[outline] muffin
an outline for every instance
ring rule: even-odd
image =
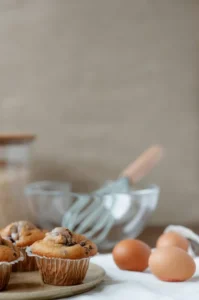
[[[95,244],[84,236],[72,232],[66,228],[58,227],[47,233],[44,239],[36,242],[30,247],[27,250],[28,255],[35,257],[37,262],[38,267],[42,277],[44,283],[52,285],[61,286],[74,285],[81,284],[85,277],[88,269],[90,257],[94,256],[97,252],[97,248]]]
[[[3,239],[0,235],[0,290],[4,290],[6,287],[9,281],[11,272],[12,270],[12,265],[16,264],[17,263],[21,260],[23,260],[23,258],[20,253],[20,250],[8,240]]]
[[[28,257],[26,251],[26,247],[31,245],[36,241],[43,239],[45,236],[45,232],[39,229],[34,225],[31,223],[27,221],[20,221],[12,223],[0,231],[1,236],[4,238],[11,241],[12,243],[18,247],[23,254],[24,258],[24,260],[19,262],[18,264],[13,265],[12,270],[13,271],[19,271],[23,272],[28,271],[33,271],[38,270],[36,262],[34,257]]]

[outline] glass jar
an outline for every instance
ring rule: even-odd
[[[24,189],[27,184],[30,180],[31,171],[30,164],[30,147],[36,136],[32,135],[15,134],[13,135],[0,135],[0,228],[1,228],[14,221],[28,219],[28,207],[26,204],[24,193]]]

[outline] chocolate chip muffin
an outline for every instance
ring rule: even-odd
[[[39,229],[33,224],[27,221],[19,221],[10,224],[0,231],[0,233],[4,239],[6,239],[10,241],[20,249],[24,256],[24,260],[14,265],[13,266],[12,270],[15,271],[31,271],[38,270],[36,262],[34,258],[32,257],[28,257],[26,251],[26,247],[31,245],[36,241],[43,239],[45,236],[45,232]]]
[[[65,285],[74,285],[82,283],[85,277],[86,273],[88,269],[90,257],[94,256],[97,252],[97,248],[95,244],[84,236],[74,233],[67,229],[68,228],[58,227],[47,233],[44,239],[36,242],[27,250],[29,256],[35,256],[43,281],[48,284],[64,286]]]
[[[20,253],[20,250],[8,240],[3,239],[0,235],[0,290],[1,290],[5,289],[9,281],[11,272],[12,270],[12,265],[16,264],[21,260],[23,260],[23,258]]]

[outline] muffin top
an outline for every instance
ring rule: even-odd
[[[77,234],[72,232],[68,229],[63,227],[57,227],[50,232],[46,234],[45,239],[35,242],[30,248],[32,253],[41,256],[52,258],[75,259],[88,258],[86,257],[94,256],[97,252],[97,247],[92,241],[88,240],[85,236]]]
[[[32,245],[34,242],[43,239],[45,236],[45,232],[39,229],[33,224],[27,221],[19,221],[10,224],[0,231],[0,233],[2,237],[8,240],[9,240],[17,246],[20,247],[24,247]]]
[[[20,257],[20,250],[14,245],[13,245],[11,241],[3,239],[0,235],[0,262],[10,262],[16,260]]]

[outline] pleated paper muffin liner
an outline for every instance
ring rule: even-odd
[[[19,262],[23,261],[24,258],[21,252],[21,256],[16,260],[10,262],[4,261],[5,262],[0,262],[0,291],[5,289],[7,287],[10,277],[11,272],[12,270],[12,266],[19,263]]]
[[[40,256],[32,253],[30,248],[29,247],[26,249],[28,256],[35,257],[43,282],[50,285],[63,286],[77,285],[82,283],[86,275],[89,265],[90,257],[86,258],[71,260],[72,259],[55,258],[51,258],[43,256]]]
[[[12,272],[22,272],[37,271],[38,269],[36,261],[37,260],[33,257],[28,256],[26,252],[26,247],[22,248],[20,248],[20,250],[22,253],[24,258],[23,261],[19,261],[18,263],[13,265],[12,268]]]

